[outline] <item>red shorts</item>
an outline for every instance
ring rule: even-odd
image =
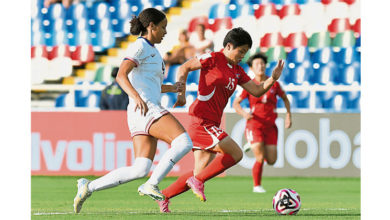
[[[245,134],[247,139],[250,144],[264,142],[265,145],[277,145],[277,140],[278,132],[277,127],[276,125],[264,127],[247,125],[245,130]]]
[[[194,116],[190,116],[191,118],[191,123],[187,130],[188,133],[192,140],[193,144],[193,149],[198,149],[207,150],[212,148],[222,140],[229,135],[225,132],[225,131],[220,128],[219,129],[219,124],[216,123],[211,121],[201,119]]]

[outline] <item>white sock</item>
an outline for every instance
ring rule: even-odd
[[[154,185],[158,185],[161,181],[169,172],[178,161],[183,157],[191,150],[193,145],[191,140],[189,136],[186,132],[184,132],[173,140],[171,144],[171,148],[165,153],[160,161],[153,171],[152,175],[146,183]]]
[[[123,167],[113,170],[107,174],[99,178],[92,181],[88,184],[88,189],[90,192],[97,191],[114,187],[127,182],[147,176],[150,170],[152,163],[152,161],[148,158],[141,157],[137,157],[133,165],[128,167]]]

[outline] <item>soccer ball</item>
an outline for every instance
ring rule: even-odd
[[[299,211],[301,206],[301,202],[299,194],[295,191],[294,190],[285,188],[278,191],[273,198],[273,208],[276,212],[277,213],[281,215],[295,215]]]

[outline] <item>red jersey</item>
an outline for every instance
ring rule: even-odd
[[[222,118],[223,111],[230,97],[236,89],[237,84],[240,85],[245,83],[251,80],[239,65],[230,65],[222,52],[213,52],[207,53],[199,57],[200,62],[202,66],[199,78],[198,93],[198,97],[192,104],[189,110],[189,114],[197,117],[203,119],[214,122],[219,126]]]
[[[248,125],[254,123],[258,126],[264,125],[269,126],[274,124],[277,117],[277,114],[275,110],[277,105],[277,96],[282,96],[286,93],[281,89],[279,82],[275,82],[273,85],[265,94],[258,98],[250,94],[245,90],[243,90],[240,96],[243,99],[248,98],[250,107],[253,117],[252,119],[248,121]],[[256,84],[260,84],[261,83],[253,79]]]

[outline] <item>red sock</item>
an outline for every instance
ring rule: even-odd
[[[223,155],[218,155],[206,168],[197,175],[195,177],[199,180],[203,182],[204,182],[220,174],[224,171],[226,170],[237,163],[234,159],[230,154],[221,154]]]
[[[186,183],[187,179],[194,175],[192,170],[188,172],[179,177],[175,182],[170,185],[165,189],[161,192],[166,196],[167,199],[172,198],[188,190],[189,188]]]
[[[262,174],[263,166],[263,162],[258,162],[256,161],[253,167],[252,172],[254,186],[260,186],[261,184]]]

